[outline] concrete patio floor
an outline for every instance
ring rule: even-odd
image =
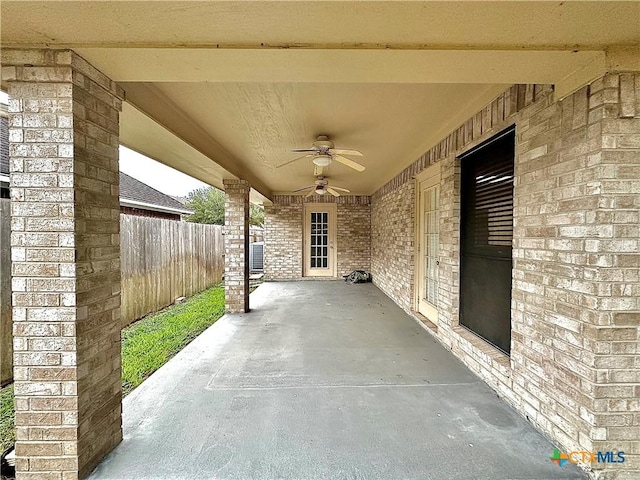
[[[224,316],[124,400],[124,442],[97,467],[90,479],[457,479],[581,479],[585,476],[573,465],[558,466],[549,460],[555,447],[372,284],[348,285],[339,281],[264,283],[251,295],[251,314]]]

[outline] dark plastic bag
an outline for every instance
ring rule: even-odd
[[[372,281],[371,274],[363,270],[355,270],[349,274],[344,276],[345,281],[352,284],[359,283],[366,283]]]

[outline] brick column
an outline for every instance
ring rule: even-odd
[[[599,480],[640,478],[640,329],[640,262],[638,252],[640,248],[640,162],[640,73],[606,74],[558,102],[547,96],[518,113],[515,185],[511,374],[513,394],[506,393],[535,424],[548,433],[567,451],[625,452],[625,463],[598,462],[590,466]]]
[[[250,186],[246,180],[224,180],[224,184],[226,196],[225,210],[225,307],[228,313],[240,313],[249,311],[249,256],[248,252],[249,244],[249,196]]]
[[[592,352],[591,356],[583,355],[582,360],[587,367],[594,369],[589,382],[582,380],[582,391],[592,399],[579,414],[592,427],[580,442],[595,451],[619,450],[625,452],[626,459],[623,464],[600,463],[594,467],[600,480],[613,479],[619,480],[640,478],[640,254],[640,94],[640,72],[631,73],[609,74],[591,84],[589,91],[589,135],[598,146],[592,154],[587,154],[585,176],[587,192],[598,199],[595,207],[586,211],[584,225],[568,228],[566,235],[583,235],[589,269],[584,272],[585,283],[593,289],[590,300],[594,303],[588,310],[582,308],[584,344]]]
[[[70,50],[2,50],[2,76],[9,86],[12,233],[11,238],[14,335],[17,479],[72,479],[86,476],[107,452],[121,441],[120,280],[118,151],[119,117],[123,92],[108,78]]]

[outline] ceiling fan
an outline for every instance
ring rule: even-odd
[[[348,193],[351,191],[341,187],[329,186],[329,183],[325,176],[319,175],[314,184],[297,189],[292,191],[292,193],[300,192],[306,190],[310,190],[306,195],[307,197],[313,195],[313,194],[322,195],[326,194],[327,192],[336,197],[340,196],[339,190]]]
[[[344,156],[344,155],[357,156],[364,156],[360,151],[349,149],[335,149],[333,144],[326,135],[319,135],[311,148],[303,149],[293,149],[290,151],[299,153],[304,152],[308,152],[304,156],[293,159],[277,166],[279,168],[304,158],[313,157],[313,163],[318,167],[327,167],[334,160],[360,172],[365,170],[364,166]]]

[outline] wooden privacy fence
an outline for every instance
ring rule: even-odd
[[[221,281],[224,273],[224,243],[221,226],[197,224],[141,216],[121,215],[121,264],[122,326],[173,303],[176,298],[195,294]],[[10,199],[0,199],[0,385],[12,380],[12,339],[10,229]]]
[[[122,323],[123,327],[135,320],[160,309],[174,302],[177,297],[187,297],[205,289],[221,281],[224,273],[224,243],[221,226],[200,224],[128,215],[121,215],[121,227]]]

